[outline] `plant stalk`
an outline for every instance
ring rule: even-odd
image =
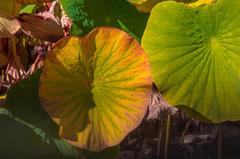
[[[170,137],[171,123],[171,115],[169,112],[167,116],[167,120],[166,135],[165,145],[164,154],[164,159],[167,159],[168,158],[168,154],[169,142]]]
[[[222,126],[220,123],[217,127],[218,131],[218,159],[222,159],[222,152],[223,148],[222,141]]]

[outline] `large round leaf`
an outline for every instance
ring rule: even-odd
[[[211,5],[204,5],[196,8],[174,2],[164,2],[157,5],[153,10],[147,25],[142,41],[143,47],[148,54],[152,68],[153,77],[157,86],[169,103],[173,105],[184,105],[189,107],[200,113],[207,118],[214,122],[219,122],[227,120],[240,120],[240,106],[239,102],[240,96],[240,29],[240,0],[219,0]]]
[[[100,150],[106,147],[116,145],[131,131],[139,124],[144,116],[147,106],[149,94],[150,96],[152,82],[149,65],[145,54],[137,41],[121,30],[105,27],[98,28],[85,37],[81,38],[73,37],[67,38],[59,42],[48,55],[41,79],[40,90],[40,97],[45,110],[49,113],[60,126],[61,130],[60,135],[69,140],[75,145],[82,148],[86,148],[92,151]]]
[[[73,0],[61,0],[61,4],[62,4],[65,10],[73,21],[77,23],[82,23],[82,28],[84,32],[86,32],[90,29],[91,30],[92,28],[84,28],[84,25],[88,25],[85,23],[90,23],[89,21],[93,22],[93,27],[100,26],[107,26],[120,27],[118,21],[120,21],[135,35],[140,38],[141,38],[144,30],[146,26],[146,24],[149,14],[140,13],[135,7],[125,0]]]

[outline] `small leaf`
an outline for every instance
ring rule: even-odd
[[[102,27],[95,30],[83,38],[72,37],[66,38],[57,43],[46,59],[45,64],[41,78],[40,91],[40,98],[45,110],[48,112],[59,125],[61,130],[60,135],[76,146],[93,151],[98,151],[108,147],[116,145],[130,132],[140,123],[144,116],[147,108],[148,98],[151,93],[152,81],[149,65],[145,54],[138,42],[126,33],[118,29],[107,27]]]
[[[20,14],[26,13],[30,14],[33,13],[37,5],[33,4],[31,5],[26,5],[22,10],[21,8]]]

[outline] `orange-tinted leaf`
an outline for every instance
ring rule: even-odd
[[[102,27],[95,30],[83,38],[72,37],[66,38],[59,42],[48,55],[40,82],[40,98],[45,109],[61,127],[60,135],[76,146],[88,149],[92,151],[97,151],[110,146],[116,145],[130,132],[140,123],[144,116],[148,105],[148,98],[151,92],[152,84],[152,79],[149,64],[145,54],[139,43],[126,33],[120,30],[108,27]]]

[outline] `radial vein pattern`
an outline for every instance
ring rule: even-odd
[[[152,68],[153,77],[157,86],[170,104],[177,106],[182,105],[186,106],[200,113],[213,122],[219,122],[227,120],[240,120],[240,107],[239,103],[240,93],[240,27],[240,14],[239,0],[230,1],[226,0],[219,0],[211,5],[205,5],[194,8],[180,3],[172,2],[164,2],[157,5],[153,10],[149,20],[142,40],[142,44],[149,57]]]
[[[126,33],[117,29],[106,27],[98,28],[83,38],[71,37],[58,42],[51,52],[48,55],[41,79],[40,92],[40,97],[45,109],[55,120],[61,127],[61,135],[75,145],[82,148],[86,148],[95,151],[100,150],[106,147],[118,144],[124,137],[140,123],[146,111],[148,99],[151,89],[152,80],[150,72],[150,68],[145,54],[139,44],[131,37]]]

